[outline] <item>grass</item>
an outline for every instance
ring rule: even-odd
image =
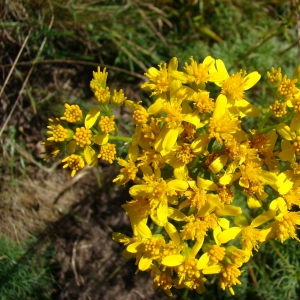
[[[147,95],[139,90],[139,86],[144,78],[143,73],[151,66],[156,66],[161,62],[167,62],[174,56],[178,56],[181,66],[192,56],[200,62],[208,55],[222,59],[231,73],[242,69],[251,72],[256,70],[262,74],[262,80],[247,96],[265,113],[274,99],[266,78],[266,72],[272,67],[282,67],[286,74],[291,75],[298,64],[298,46],[295,15],[296,9],[291,1],[206,0],[192,1],[114,1],[32,0],[26,1],[6,0],[1,11],[2,20],[0,24],[3,54],[0,58],[2,84],[0,88],[1,105],[0,110],[2,117],[0,133],[1,141],[0,178],[2,185],[2,215],[13,211],[12,223],[16,225],[18,235],[5,231],[10,238],[25,240],[39,228],[39,221],[22,232],[22,224],[37,214],[34,208],[37,204],[23,193],[28,182],[39,185],[43,191],[38,194],[38,204],[43,203],[42,197],[54,198],[52,192],[45,193],[47,187],[39,172],[50,176],[53,189],[62,175],[55,170],[56,166],[53,162],[43,163],[38,142],[45,139],[47,119],[61,113],[65,102],[79,104],[87,110],[93,100],[89,85],[92,72],[98,65],[109,68],[109,85],[116,88],[123,88],[129,99],[146,101]],[[254,257],[252,268],[256,279],[256,285],[248,265],[243,275],[243,285],[236,291],[240,298],[255,297],[268,299],[293,298],[299,293],[298,283],[290,269],[281,265],[275,250],[269,245]],[[36,286],[37,278],[46,272],[46,260],[40,265],[26,257],[17,269],[16,263],[27,251],[2,236],[0,242],[3,268],[1,278],[5,278],[4,272],[13,274],[0,289],[1,298],[18,298],[9,294],[12,286],[17,286],[15,282],[23,282],[24,289],[18,287],[13,291],[22,297],[40,291],[47,297],[51,294],[51,281],[41,281],[41,285]],[[290,259],[291,266],[298,266],[294,257],[298,249],[288,245],[286,249],[281,245],[277,248]],[[42,219],[54,221],[59,215],[46,207]],[[29,264],[36,264],[36,273],[29,274]],[[212,286],[211,291],[222,297],[217,286]],[[131,127],[119,117],[126,132]],[[262,264],[267,264],[272,272],[262,271]],[[269,289],[269,284],[276,281],[276,290]],[[289,282],[283,289],[282,277]],[[76,190],[74,181],[68,188]],[[23,201],[10,198],[11,194]],[[7,202],[16,204],[10,206]]]

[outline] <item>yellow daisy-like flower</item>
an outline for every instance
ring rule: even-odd
[[[172,73],[173,77],[179,80],[184,84],[190,83],[194,83],[203,90],[205,87],[205,83],[210,82],[219,82],[225,79],[228,73],[217,71],[214,66],[215,60],[211,56],[207,56],[204,60],[203,63],[199,63],[199,64],[195,61],[193,57],[190,58],[192,64],[185,63],[185,68],[186,73],[182,72],[175,71]]]
[[[224,291],[227,287],[232,295],[235,295],[234,291],[232,287],[233,286],[237,284],[239,285],[242,284],[238,278],[241,274],[241,272],[236,264],[231,264],[227,263],[223,268],[219,278],[220,278],[220,286]]]
[[[232,134],[239,130],[238,124],[240,124],[240,120],[231,116],[229,112],[226,110],[227,98],[223,95],[219,95],[216,101],[215,108],[213,115],[210,119],[209,127],[208,130],[209,134],[209,138],[213,138],[215,137],[218,143],[222,143],[223,140],[229,140],[233,138]]]
[[[66,109],[64,113],[64,116],[59,119],[65,120],[70,123],[74,123],[79,122],[82,118],[82,112],[79,106],[77,105],[70,105],[66,103],[65,106]]]
[[[282,117],[282,116],[287,114],[287,110],[286,109],[287,103],[285,102],[280,103],[278,100],[276,100],[273,105],[270,106],[270,110],[271,110],[275,117]]]
[[[72,170],[71,175],[72,178],[76,173],[78,171],[85,167],[84,166],[84,161],[82,157],[78,155],[74,154],[71,155],[63,159],[63,160],[61,161],[66,163],[63,167],[63,168],[67,168],[68,167]]]
[[[257,251],[260,243],[264,242],[267,239],[262,230],[255,228],[269,221],[275,217],[275,210],[270,210],[258,216],[252,221],[249,226],[246,218],[242,215],[235,218],[235,224],[241,227],[232,227],[220,233],[217,238],[220,243],[223,244],[238,237],[238,236],[242,235],[242,249],[247,251],[251,254],[253,249]]]
[[[111,164],[112,164],[114,159],[115,159],[116,151],[116,146],[117,145],[108,143],[106,144],[101,146],[100,153],[98,154],[98,158],[102,158],[100,159],[107,161]]]
[[[162,64],[159,65],[159,70],[153,67],[149,68],[147,73],[144,74],[149,78],[150,82],[146,82],[141,85],[142,90],[143,89],[148,89],[153,90],[151,96],[154,95],[160,95],[169,91],[170,90],[170,86],[173,79],[172,74],[172,72],[177,70],[178,65],[178,61],[176,57],[175,57],[170,60],[168,67],[166,63]]]

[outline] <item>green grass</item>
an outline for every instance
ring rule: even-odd
[[[19,299],[51,299],[51,292],[53,289],[54,280],[51,274],[49,265],[54,254],[54,249],[50,247],[37,253],[32,246],[24,244],[26,243],[19,244],[10,240],[2,235],[0,235],[0,298],[4,300]]]

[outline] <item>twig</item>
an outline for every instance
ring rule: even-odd
[[[0,97],[1,97],[8,82],[19,59],[23,50],[26,45],[31,33],[32,28],[31,27],[27,35],[18,54],[9,72],[8,76],[7,76],[5,81],[0,92]]]
[[[257,292],[259,299],[263,300],[263,298],[261,294],[259,292],[259,286],[255,275],[253,271],[253,269],[250,263],[248,261],[247,265],[251,278],[254,284],[257,289]]]
[[[18,96],[9,114],[4,123],[4,124],[1,129],[0,134],[0,138],[2,135],[2,134],[6,127],[17,105],[19,100],[20,99],[24,89],[31,74],[34,66],[32,66],[29,71],[23,83],[22,87],[19,92]]]
[[[81,285],[79,281],[79,279],[76,269],[76,250],[78,242],[78,241],[77,239],[74,243],[73,247],[72,252],[71,264],[73,272],[75,276],[76,285],[79,286]]]
[[[47,60],[39,60],[35,62],[35,64],[60,63],[76,65],[86,65],[93,66],[97,67],[98,66],[121,72],[134,76],[143,80],[147,79],[147,77],[137,73],[124,69],[117,67],[104,64],[97,63],[79,60],[75,60],[55,59],[49,59]],[[29,61],[27,62],[22,62],[16,64],[19,66],[33,65],[33,61]],[[3,64],[5,65],[0,65],[1,68],[9,67],[12,65],[10,64]]]

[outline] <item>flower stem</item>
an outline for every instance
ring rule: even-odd
[[[272,114],[272,113],[270,110],[264,117],[260,123],[258,127],[259,134],[260,133],[262,133],[262,130],[265,124],[268,120],[269,118]]]
[[[115,136],[109,135],[109,140],[120,141],[127,142],[131,142],[132,140],[132,138],[123,136],[118,136],[120,135]]]

